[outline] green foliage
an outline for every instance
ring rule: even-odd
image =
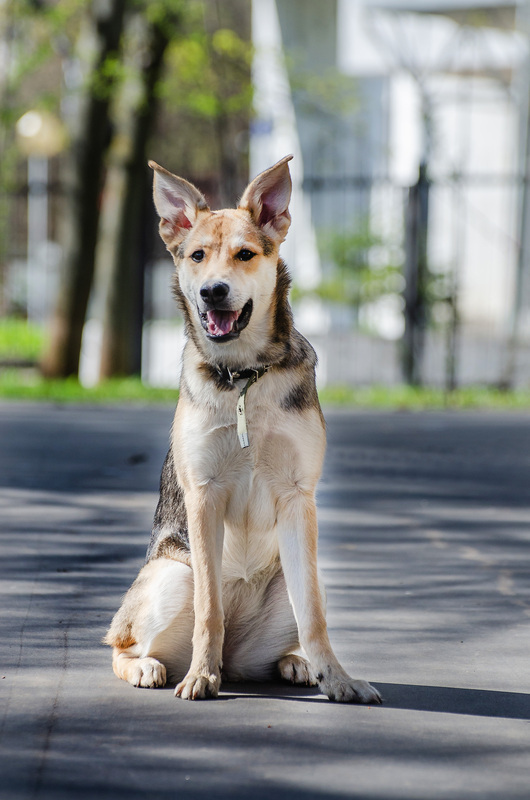
[[[173,27],[176,19],[187,10],[189,3],[187,0],[135,0],[134,6],[141,11],[147,23],[160,26],[163,29],[169,26]]]
[[[90,75],[90,91],[98,100],[105,101],[112,98],[117,89],[124,81],[128,74],[128,70],[120,55],[118,53],[107,56],[98,69],[94,69]]]
[[[455,303],[454,288],[452,284],[453,276],[446,272],[436,272],[428,270],[426,276],[424,294],[428,315],[427,322],[431,328],[446,327],[454,312],[455,308]]]
[[[371,232],[366,225],[350,231],[332,231],[322,237],[321,243],[321,251],[326,253],[332,263],[332,270],[329,276],[325,277],[315,292],[321,298],[333,303],[347,304],[358,310],[365,304],[372,303],[384,296],[400,294],[403,288],[402,268],[400,262],[400,252],[378,235]],[[298,286],[293,294],[293,299],[297,299],[301,293]]]
[[[394,243],[371,231],[367,224],[347,231],[331,231],[321,237],[320,249],[331,261],[331,269],[313,293],[329,302],[350,306],[358,312],[362,307],[376,302],[383,297],[401,297],[404,287],[402,252]],[[432,327],[445,323],[452,301],[450,278],[446,273],[428,272],[425,287],[425,298],[428,311],[428,324]],[[294,287],[293,297],[295,301],[305,294],[299,287]]]
[[[35,82],[38,74],[49,60],[59,55],[63,56],[71,51],[80,23],[89,4],[89,0],[61,0],[55,3],[12,2],[7,4],[3,12],[5,26],[10,28],[10,45],[12,53],[11,68],[7,78],[7,91],[16,105],[19,101],[22,108],[30,97],[33,105],[38,98],[32,96],[31,86],[27,81]],[[6,108],[5,96],[0,104],[2,113],[9,112],[9,104]],[[37,92],[41,88],[37,80]]]
[[[223,28],[209,32],[203,28],[178,38],[170,45],[167,56],[167,76],[158,91],[170,109],[185,111],[202,118],[213,119],[249,111],[252,99],[252,90],[250,80],[250,68],[252,51],[248,43],[242,39],[232,30]]]
[[[223,4],[210,0],[188,0],[179,30],[166,49],[165,73],[156,90],[163,109],[157,125],[155,159],[201,184],[211,201],[221,205],[232,204],[243,189],[247,175],[246,151],[252,106],[250,23],[248,0],[232,0]]]
[[[35,361],[39,359],[44,346],[45,336],[42,327],[16,318],[1,318],[0,323],[0,360],[22,360]]]

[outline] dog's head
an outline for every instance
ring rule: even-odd
[[[291,223],[288,208],[291,192],[291,183],[288,162],[293,156],[288,156],[254,179],[247,187],[237,209],[211,211],[199,190],[187,181],[174,175],[150,161],[150,165],[154,170],[154,202],[160,218],[160,235],[174,259],[177,270],[176,294],[185,315],[189,331],[207,354],[221,361],[231,351],[242,356],[245,351],[257,351],[271,333],[271,311],[277,280],[278,251]]]

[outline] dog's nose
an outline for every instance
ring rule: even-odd
[[[200,292],[201,297],[206,303],[213,304],[219,303],[225,299],[230,291],[230,287],[224,282],[206,283],[201,287]]]

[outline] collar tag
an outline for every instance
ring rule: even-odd
[[[239,397],[237,405],[237,432],[241,448],[245,448],[249,446],[249,442],[246,418],[245,409],[245,395],[242,391]]]
[[[268,371],[269,367],[268,366],[257,370],[252,370],[252,374],[245,385],[241,390],[237,405],[237,432],[241,448],[249,447],[249,441],[246,416],[245,403],[246,394],[251,385],[254,383]]]

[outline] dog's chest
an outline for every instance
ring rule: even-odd
[[[221,407],[211,414],[190,413],[186,415],[186,427],[180,427],[179,467],[186,463],[195,485],[200,485],[208,498],[207,503],[213,510],[218,506],[221,493],[224,510],[224,527],[223,572],[225,579],[250,579],[252,575],[268,567],[278,556],[278,546],[276,532],[276,484],[274,472],[263,457],[266,448],[270,448],[271,434],[278,421],[278,414],[271,409],[257,408],[252,401],[247,404],[247,418],[250,446],[242,449],[237,433],[237,392],[228,393]]]
[[[187,402],[179,403],[174,426],[174,445],[175,463],[180,484],[190,493],[197,491],[202,495],[201,504],[209,513],[221,515],[224,528],[223,573],[226,579],[239,578],[250,579],[252,575],[270,566],[278,558],[277,514],[302,492],[307,495],[314,491],[320,473],[325,443],[325,434],[317,407],[303,413],[283,408],[281,398],[285,397],[289,386],[272,375],[266,375],[248,390],[246,398],[246,413],[249,447],[241,447],[237,431],[237,408],[239,391],[210,392],[208,403],[205,385],[200,404]],[[190,528],[190,540],[194,534]]]
[[[219,465],[219,474],[228,488],[224,524],[223,573],[225,579],[249,579],[256,573],[270,566],[278,556],[278,542],[276,532],[276,508],[277,500],[274,482],[262,458],[265,442],[270,433],[271,421],[266,414],[252,413],[252,405],[248,417],[248,432],[250,443],[249,448],[241,448],[235,422],[221,433],[230,456]]]
[[[249,579],[255,574],[268,567],[278,556],[278,542],[276,533],[275,502],[269,484],[256,469],[250,476],[250,480],[238,481],[228,500],[224,527],[223,574],[225,579]]]

